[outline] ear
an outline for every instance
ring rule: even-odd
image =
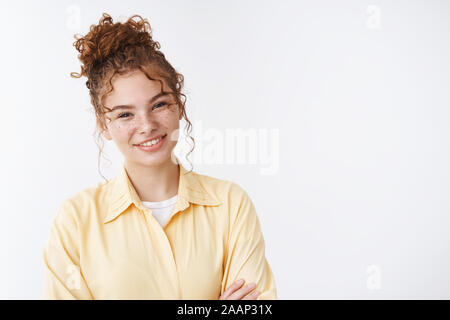
[[[103,134],[104,137],[108,140],[112,140],[112,138],[109,133],[108,130],[103,130],[102,134]]]
[[[101,133],[107,140],[112,140],[112,138],[109,133],[108,129],[106,128],[104,124],[98,121],[97,120],[97,125],[99,126]]]

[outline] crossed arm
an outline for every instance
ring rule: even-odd
[[[277,295],[274,276],[265,256],[265,244],[259,220],[254,205],[246,192],[234,182],[230,192],[230,199],[238,199],[230,204],[230,216],[228,236],[228,242],[226,250],[224,266],[224,276],[222,282],[222,289],[219,300],[265,300],[277,299]],[[244,282],[239,283],[237,279],[244,280]],[[245,280],[248,284],[243,286]]]

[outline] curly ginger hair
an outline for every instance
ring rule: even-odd
[[[151,27],[148,21],[139,15],[133,15],[124,23],[118,22],[114,23],[112,17],[104,12],[97,25],[91,25],[88,33],[82,37],[74,36],[76,40],[73,44],[79,53],[78,58],[82,64],[80,73],[71,72],[70,76],[74,78],[87,77],[86,85],[95,111],[97,125],[94,133],[99,151],[98,156],[98,168],[100,175],[100,157],[103,149],[102,128],[106,128],[106,113],[111,110],[104,105],[104,98],[113,90],[112,79],[115,75],[123,75],[136,70],[141,70],[149,80],[158,80],[161,84],[161,92],[163,87],[161,78],[165,80],[175,97],[176,103],[181,109],[182,117],[186,122],[186,133],[193,143],[192,147],[187,156],[192,152],[195,146],[194,138],[190,134],[192,130],[192,125],[187,116],[185,107],[186,97],[181,91],[184,84],[184,76],[177,72],[167,60],[161,51],[159,42],[153,40]]]

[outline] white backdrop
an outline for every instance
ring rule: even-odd
[[[182,1],[127,1],[115,2],[109,1],[1,1],[1,148],[0,299],[40,299],[43,270],[42,249],[58,206],[66,198],[103,180],[97,171],[97,148],[93,139],[94,117],[84,79],[71,79],[69,74],[80,70],[73,35],[86,32],[105,12],[122,21],[133,14],[139,14],[148,19],[166,57],[185,78],[186,105],[198,144],[193,165],[196,172],[237,182],[249,193],[257,209],[266,243],[266,254],[275,276],[279,299],[387,299],[450,298],[450,1]],[[113,145],[107,144],[105,150],[112,164],[102,160],[102,171],[107,178],[115,176],[123,158]],[[230,157],[234,152],[241,156],[241,162]],[[243,144],[232,142],[235,135]]]

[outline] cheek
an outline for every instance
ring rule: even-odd
[[[120,143],[128,141],[129,138],[132,133],[132,127],[125,124],[120,124],[118,123],[111,127],[110,131],[112,136],[114,140]]]
[[[168,127],[175,129],[179,128],[180,121],[178,117],[178,113],[176,112],[172,112],[174,113],[169,114],[164,120]]]
[[[172,143],[176,144],[178,141],[180,134],[179,122],[175,122],[177,123],[173,123],[170,129],[171,130],[170,134],[169,139]]]

